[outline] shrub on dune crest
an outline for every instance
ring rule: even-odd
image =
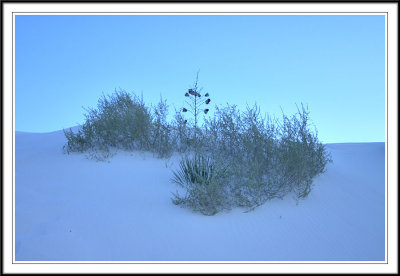
[[[293,192],[297,199],[306,198],[311,191],[313,179],[325,170],[327,163],[331,161],[329,154],[324,147],[318,140],[316,131],[312,132],[309,125],[309,111],[303,106],[298,112],[290,118],[284,115],[282,122],[268,118],[262,118],[258,107],[249,108],[244,112],[240,112],[236,106],[227,106],[223,108],[217,108],[214,117],[205,121],[204,131],[203,140],[198,151],[206,155],[216,164],[224,168],[223,187],[213,194],[215,203],[221,210],[227,207],[244,207],[249,211],[263,204],[267,201],[274,198],[281,198]],[[188,203],[188,199],[197,199],[205,193],[199,190],[197,186],[185,185],[186,190],[189,196],[184,200],[175,196],[173,203],[196,210],[200,209]],[[174,183],[178,174],[182,180],[192,175],[191,171],[181,164],[179,170],[175,174]],[[190,162],[196,162],[195,158]]]
[[[304,199],[311,193],[314,178],[325,171],[327,163],[332,161],[325,147],[318,139],[316,129],[310,129],[309,110],[302,105],[293,116],[289,117],[282,113],[282,121],[267,116],[261,117],[259,106],[249,107],[243,112],[234,105],[211,108],[209,93],[200,95],[196,80],[194,87],[184,94],[187,106],[177,111],[171,124],[167,119],[168,107],[166,101],[161,98],[159,104],[149,109],[144,103],[143,99],[123,91],[119,91],[109,96],[99,99],[96,109],[86,109],[85,122],[75,134],[72,130],[63,130],[68,142],[64,146],[64,152],[83,152],[98,160],[105,160],[117,150],[141,150],[153,152],[160,158],[171,156],[174,151],[183,155],[178,168],[173,173],[172,181],[183,189],[183,194],[175,193],[172,199],[174,204],[200,212],[206,215],[214,215],[220,211],[236,207],[243,207],[250,211],[274,198],[282,198],[289,194],[294,194],[297,199]],[[204,117],[203,124],[199,120]],[[213,115],[208,112],[212,109]]]
[[[104,96],[98,100],[97,109],[90,108],[86,109],[87,113],[85,116],[86,120],[75,135],[72,130],[64,131],[68,142],[64,148],[67,153],[76,151],[80,152],[91,151],[95,158],[103,159],[104,152],[110,152],[112,148],[128,150],[137,149],[149,150],[149,139],[151,132],[151,115],[143,100],[124,91],[117,91],[108,97]]]
[[[326,151],[325,146],[318,141],[316,129],[315,134],[310,130],[309,121],[309,111],[302,104],[301,111],[298,107],[298,113],[289,118],[283,114],[283,122],[280,126],[281,130],[280,133],[278,151],[278,158],[280,167],[284,176],[285,181],[294,191],[298,198],[305,198],[310,193],[313,178],[318,175],[324,172],[326,167],[327,163],[331,161],[330,155]]]

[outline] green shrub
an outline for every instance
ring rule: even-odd
[[[260,109],[256,106],[249,108],[244,112],[240,112],[235,106],[228,106],[221,108],[216,107],[214,117],[205,121],[204,131],[197,137],[202,137],[204,143],[199,143],[200,147],[199,151],[211,157],[217,164],[221,164],[225,169],[226,176],[223,180],[224,193],[214,193],[223,198],[213,199],[219,202],[230,201],[229,207],[235,206],[244,207],[251,210],[274,198],[282,198],[288,194],[293,192],[297,199],[305,198],[311,192],[313,179],[325,169],[327,163],[331,161],[330,157],[325,148],[318,140],[316,131],[312,132],[309,126],[309,112],[304,107],[290,118],[284,115],[282,123],[269,117],[260,117]],[[187,193],[194,199],[194,193],[204,194],[202,190],[192,189]],[[181,173],[190,175],[190,171],[181,169]],[[185,204],[189,207],[193,205]]]
[[[180,153],[183,153],[187,151],[191,148],[191,132],[192,132],[189,126],[185,122],[185,120],[180,111],[175,110],[175,114],[173,124],[173,136],[174,150],[175,150]]]
[[[72,129],[67,130],[63,130],[65,136],[67,139],[67,144],[63,146],[63,148],[64,152],[68,153],[73,152],[83,152],[87,150],[90,146],[87,141],[84,137],[82,132],[78,130],[78,133],[74,134],[72,130]]]
[[[104,96],[98,100],[97,109],[86,109],[85,122],[75,134],[71,129],[63,131],[68,142],[62,147],[66,153],[75,152],[85,152],[88,156],[97,160],[105,160],[114,154],[118,149],[127,150],[143,150],[153,152],[159,157],[169,157],[174,151],[184,154],[178,170],[173,172],[172,182],[176,183],[185,191],[185,195],[174,194],[173,203],[209,215],[213,215],[222,210],[234,207],[243,207],[250,211],[274,198],[281,198],[292,193],[298,199],[306,198],[311,193],[314,178],[324,172],[328,163],[332,160],[324,145],[319,142],[316,129],[311,129],[308,109],[302,105],[293,116],[289,117],[282,113],[282,121],[260,116],[260,109],[257,105],[242,112],[235,106],[215,107],[213,118],[205,118],[203,126],[199,126],[198,117],[202,103],[207,106],[211,100],[207,92],[202,99],[196,81],[194,88],[185,93],[188,109],[176,110],[173,122],[167,122],[168,108],[167,102],[161,98],[159,103],[151,109],[147,108],[142,99],[123,91],[116,92],[108,97]],[[182,117],[182,112],[193,112],[194,123],[190,123]]]
[[[158,158],[168,157],[172,154],[174,141],[173,140],[172,129],[171,125],[167,122],[168,106],[165,99],[164,101],[161,96],[160,102],[153,109],[153,113],[152,130],[150,150],[158,154]]]
[[[282,171],[283,179],[285,186],[293,190],[298,198],[306,198],[311,191],[313,178],[325,171],[327,163],[332,161],[330,154],[326,151],[325,146],[318,141],[317,132],[313,133],[310,129],[309,120],[309,110],[302,105],[301,111],[298,107],[298,113],[289,118],[283,114],[283,122],[280,126],[280,143],[277,151],[279,163],[278,164]]]
[[[231,106],[229,105],[221,108],[217,107],[213,118],[205,120],[205,129],[207,142],[205,148],[202,149],[212,154],[217,153],[226,157],[230,157],[236,158],[240,156],[241,152],[240,135],[242,130],[243,124],[241,120],[240,112],[235,105]]]
[[[99,159],[103,159],[113,148],[118,149],[131,150],[135,149],[146,150],[150,149],[149,140],[151,133],[151,115],[143,100],[134,95],[132,96],[128,93],[124,91],[118,91],[108,97],[104,96],[98,100],[97,109],[88,108],[85,117],[87,119],[75,135],[71,130],[64,132],[67,139],[67,143],[64,148],[67,153],[76,151],[81,152],[90,151],[92,156]]]

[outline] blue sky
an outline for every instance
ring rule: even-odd
[[[212,103],[217,105],[234,104],[243,110],[257,102],[262,112],[281,117],[281,107],[288,116],[296,112],[296,104],[308,104],[311,119],[318,130],[318,137],[323,143],[346,142],[385,142],[385,17],[381,15],[16,15],[15,24],[15,127],[16,131],[47,132],[75,126],[84,122],[84,107],[95,107],[102,94],[110,94],[119,89],[142,95],[148,105],[158,103],[161,94],[170,106],[170,114],[174,107],[180,108],[184,101],[184,94],[193,83],[199,70],[199,85],[211,95]]]

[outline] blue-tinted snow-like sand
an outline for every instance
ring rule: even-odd
[[[62,150],[65,139],[62,132],[36,134],[17,132],[15,138],[15,260],[20,261],[342,261],[385,261],[385,143],[328,144],[327,149],[331,152],[334,162],[328,165],[327,172],[315,179],[315,186],[309,197],[298,204],[291,196],[271,201],[249,213],[236,209],[210,217],[177,207],[171,203],[171,192],[175,192],[177,187],[169,181],[178,159],[174,157],[167,161],[153,158],[151,154],[138,152],[117,154],[107,162],[98,162],[86,159],[82,154],[63,155]]]

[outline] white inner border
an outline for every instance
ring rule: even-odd
[[[122,4],[64,4],[51,4],[3,3],[3,10],[3,92],[4,127],[3,198],[3,254],[4,273],[133,273],[144,273],[148,272],[165,273],[169,272],[221,273],[265,273],[294,272],[315,273],[320,272],[338,273],[342,272],[359,273],[397,272],[398,243],[397,238],[398,231],[397,226],[397,141],[397,96],[398,86],[397,75],[398,71],[397,54],[398,47],[397,26],[398,19],[397,8],[398,3],[388,4],[338,4],[315,4],[305,3],[273,4],[269,3],[259,4],[237,4],[229,3],[225,4],[217,3],[208,4],[190,3],[144,4],[140,3]],[[322,14],[326,13],[345,14],[381,14],[387,12],[388,50],[386,54],[390,58],[386,73],[389,81],[386,85],[387,93],[386,101],[387,111],[386,122],[390,124],[387,130],[386,141],[386,153],[388,157],[386,181],[389,181],[389,193],[385,192],[388,202],[388,220],[387,227],[390,244],[386,243],[388,247],[387,263],[349,262],[333,262],[328,264],[319,262],[308,263],[298,262],[294,264],[257,262],[235,263],[202,263],[192,264],[165,262],[161,264],[156,264],[149,262],[145,264],[109,262],[83,262],[71,264],[67,262],[57,262],[57,264],[35,262],[11,263],[14,258],[12,250],[13,236],[12,214],[14,209],[12,198],[14,173],[13,168],[14,145],[13,138],[15,118],[13,112],[14,95],[13,86],[15,88],[12,71],[14,59],[12,46],[13,42],[13,13],[24,14],[48,14],[52,13],[63,14],[91,14],[94,12],[98,14],[158,14],[162,13],[175,14],[190,13],[213,14],[222,13],[226,15],[233,14],[261,14],[265,13],[274,14]]]

